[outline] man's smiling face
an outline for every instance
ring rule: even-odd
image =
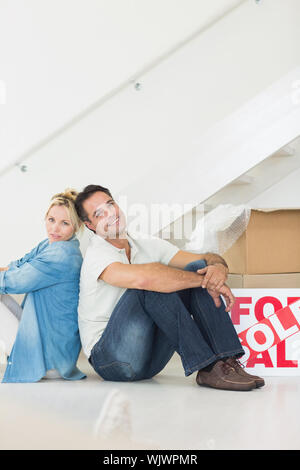
[[[94,231],[103,238],[108,238],[112,239],[119,238],[123,238],[126,228],[126,219],[124,214],[115,201],[110,196],[102,192],[98,191],[94,193],[87,199],[83,203],[83,207],[90,222],[85,222],[86,226],[90,229]]]

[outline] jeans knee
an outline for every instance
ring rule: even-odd
[[[108,381],[120,381],[125,382],[134,380],[136,375],[129,363],[122,362],[118,361],[114,361],[114,362],[100,366],[93,367],[101,378]]]
[[[185,266],[184,270],[190,271],[194,271],[194,272],[198,270],[198,269],[202,269],[206,267],[207,265],[206,261],[203,259],[199,259],[201,260],[195,260],[191,262]]]

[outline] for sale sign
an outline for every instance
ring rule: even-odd
[[[300,375],[300,289],[231,289],[237,299],[231,313],[231,318],[243,347],[246,354],[241,358],[241,362],[246,366],[248,372],[263,375]]]

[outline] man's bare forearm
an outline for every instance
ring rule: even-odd
[[[188,288],[200,287],[203,281],[204,276],[197,274],[197,273],[171,267],[165,265],[160,263],[147,263],[149,264],[140,265],[141,269],[141,288],[145,290],[168,293]]]
[[[195,261],[200,260],[205,260],[208,266],[213,265],[220,265],[224,267],[225,273],[228,274],[229,270],[226,262],[220,255],[213,253],[205,253],[199,254],[183,250],[179,250],[174,257],[170,260],[169,265],[171,267],[182,269],[188,264]]]
[[[220,255],[213,253],[206,253],[200,256],[202,257],[198,259],[204,259],[208,265],[222,264],[228,271],[228,266],[225,260]]]

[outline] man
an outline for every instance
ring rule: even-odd
[[[263,379],[246,373],[236,359],[245,354],[228,314],[234,303],[234,298],[226,283],[228,268],[223,258],[212,253],[196,254],[181,250],[165,240],[155,237],[141,238],[127,231],[125,216],[106,187],[89,184],[77,197],[75,204],[79,216],[94,234],[87,249],[81,270],[79,308],[79,328],[83,349],[95,371],[105,380],[120,381],[133,381],[151,378],[162,370],[176,351],[180,355],[185,375],[197,372],[196,381],[200,385],[229,390],[250,390],[264,385]],[[226,307],[220,296],[225,299]]]

